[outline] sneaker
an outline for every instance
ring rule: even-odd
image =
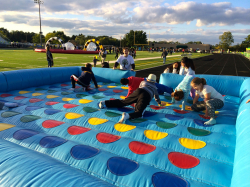
[[[122,115],[121,120],[120,118],[119,123],[125,123],[125,121],[129,119],[129,114],[124,112]]]
[[[210,120],[204,123],[204,125],[208,126],[213,125],[217,124],[216,123],[216,120],[213,118],[210,119]]]
[[[76,81],[78,81],[78,78],[76,76],[72,75],[73,79]]]
[[[98,106],[99,106],[100,109],[102,109],[106,107],[105,102],[106,101],[101,101]]]

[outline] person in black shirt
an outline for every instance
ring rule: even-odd
[[[98,61],[99,61],[95,55],[93,59],[94,67],[96,67],[97,60]]]
[[[72,88],[74,89],[75,87],[75,83],[76,83],[82,86],[84,91],[88,89],[90,84],[90,82],[92,79],[95,85],[95,88],[99,88],[98,87],[93,71],[92,73],[92,65],[89,63],[88,63],[84,66],[86,67],[81,67],[82,72],[80,76],[80,77],[75,76],[77,75],[71,75]]]
[[[164,49],[162,53],[161,58],[163,58],[163,63],[164,65],[166,61],[166,57],[168,54],[168,52]]]
[[[54,65],[53,61],[53,57],[51,51],[50,52],[50,48],[48,45],[46,48],[46,55],[48,63],[48,67],[50,68]]]

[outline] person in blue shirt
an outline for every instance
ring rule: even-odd
[[[191,82],[195,77],[191,75],[188,75],[184,77],[184,79],[180,83],[175,89],[175,90],[171,95],[172,99],[172,103],[176,102],[175,101],[175,100],[179,101],[183,100],[182,105],[182,110],[186,110],[185,109],[186,102],[189,96],[189,94],[192,88],[190,84]]]

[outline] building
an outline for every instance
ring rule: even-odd
[[[149,47],[152,48],[152,47],[157,48],[174,49],[181,48],[185,49],[189,49],[192,48],[194,50],[198,49],[201,50],[208,50],[212,49],[212,45],[208,44],[173,44],[161,43],[157,43],[149,42]]]

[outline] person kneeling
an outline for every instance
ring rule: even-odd
[[[82,86],[83,87],[83,91],[84,91],[88,88],[89,88],[90,83],[91,79],[92,79],[95,85],[95,88],[99,88],[98,87],[93,71],[92,73],[92,65],[89,63],[88,63],[84,66],[86,67],[81,67],[82,72],[80,77],[78,77],[75,75],[71,75],[71,77],[72,89],[76,88],[75,87],[75,83],[76,83]]]
[[[156,75],[152,74],[150,74],[147,79],[147,81],[142,81],[139,86],[133,93],[123,100],[115,99],[117,100],[111,100],[101,101],[99,104],[99,108],[106,108],[104,107],[110,108],[115,107],[119,108],[130,105],[136,102],[135,107],[135,111],[132,113],[123,113],[119,123],[123,123],[127,120],[129,119],[133,119],[142,117],[144,112],[146,108],[149,104],[153,97],[154,97],[159,106],[161,106],[161,103],[157,89],[155,85],[156,79]]]

